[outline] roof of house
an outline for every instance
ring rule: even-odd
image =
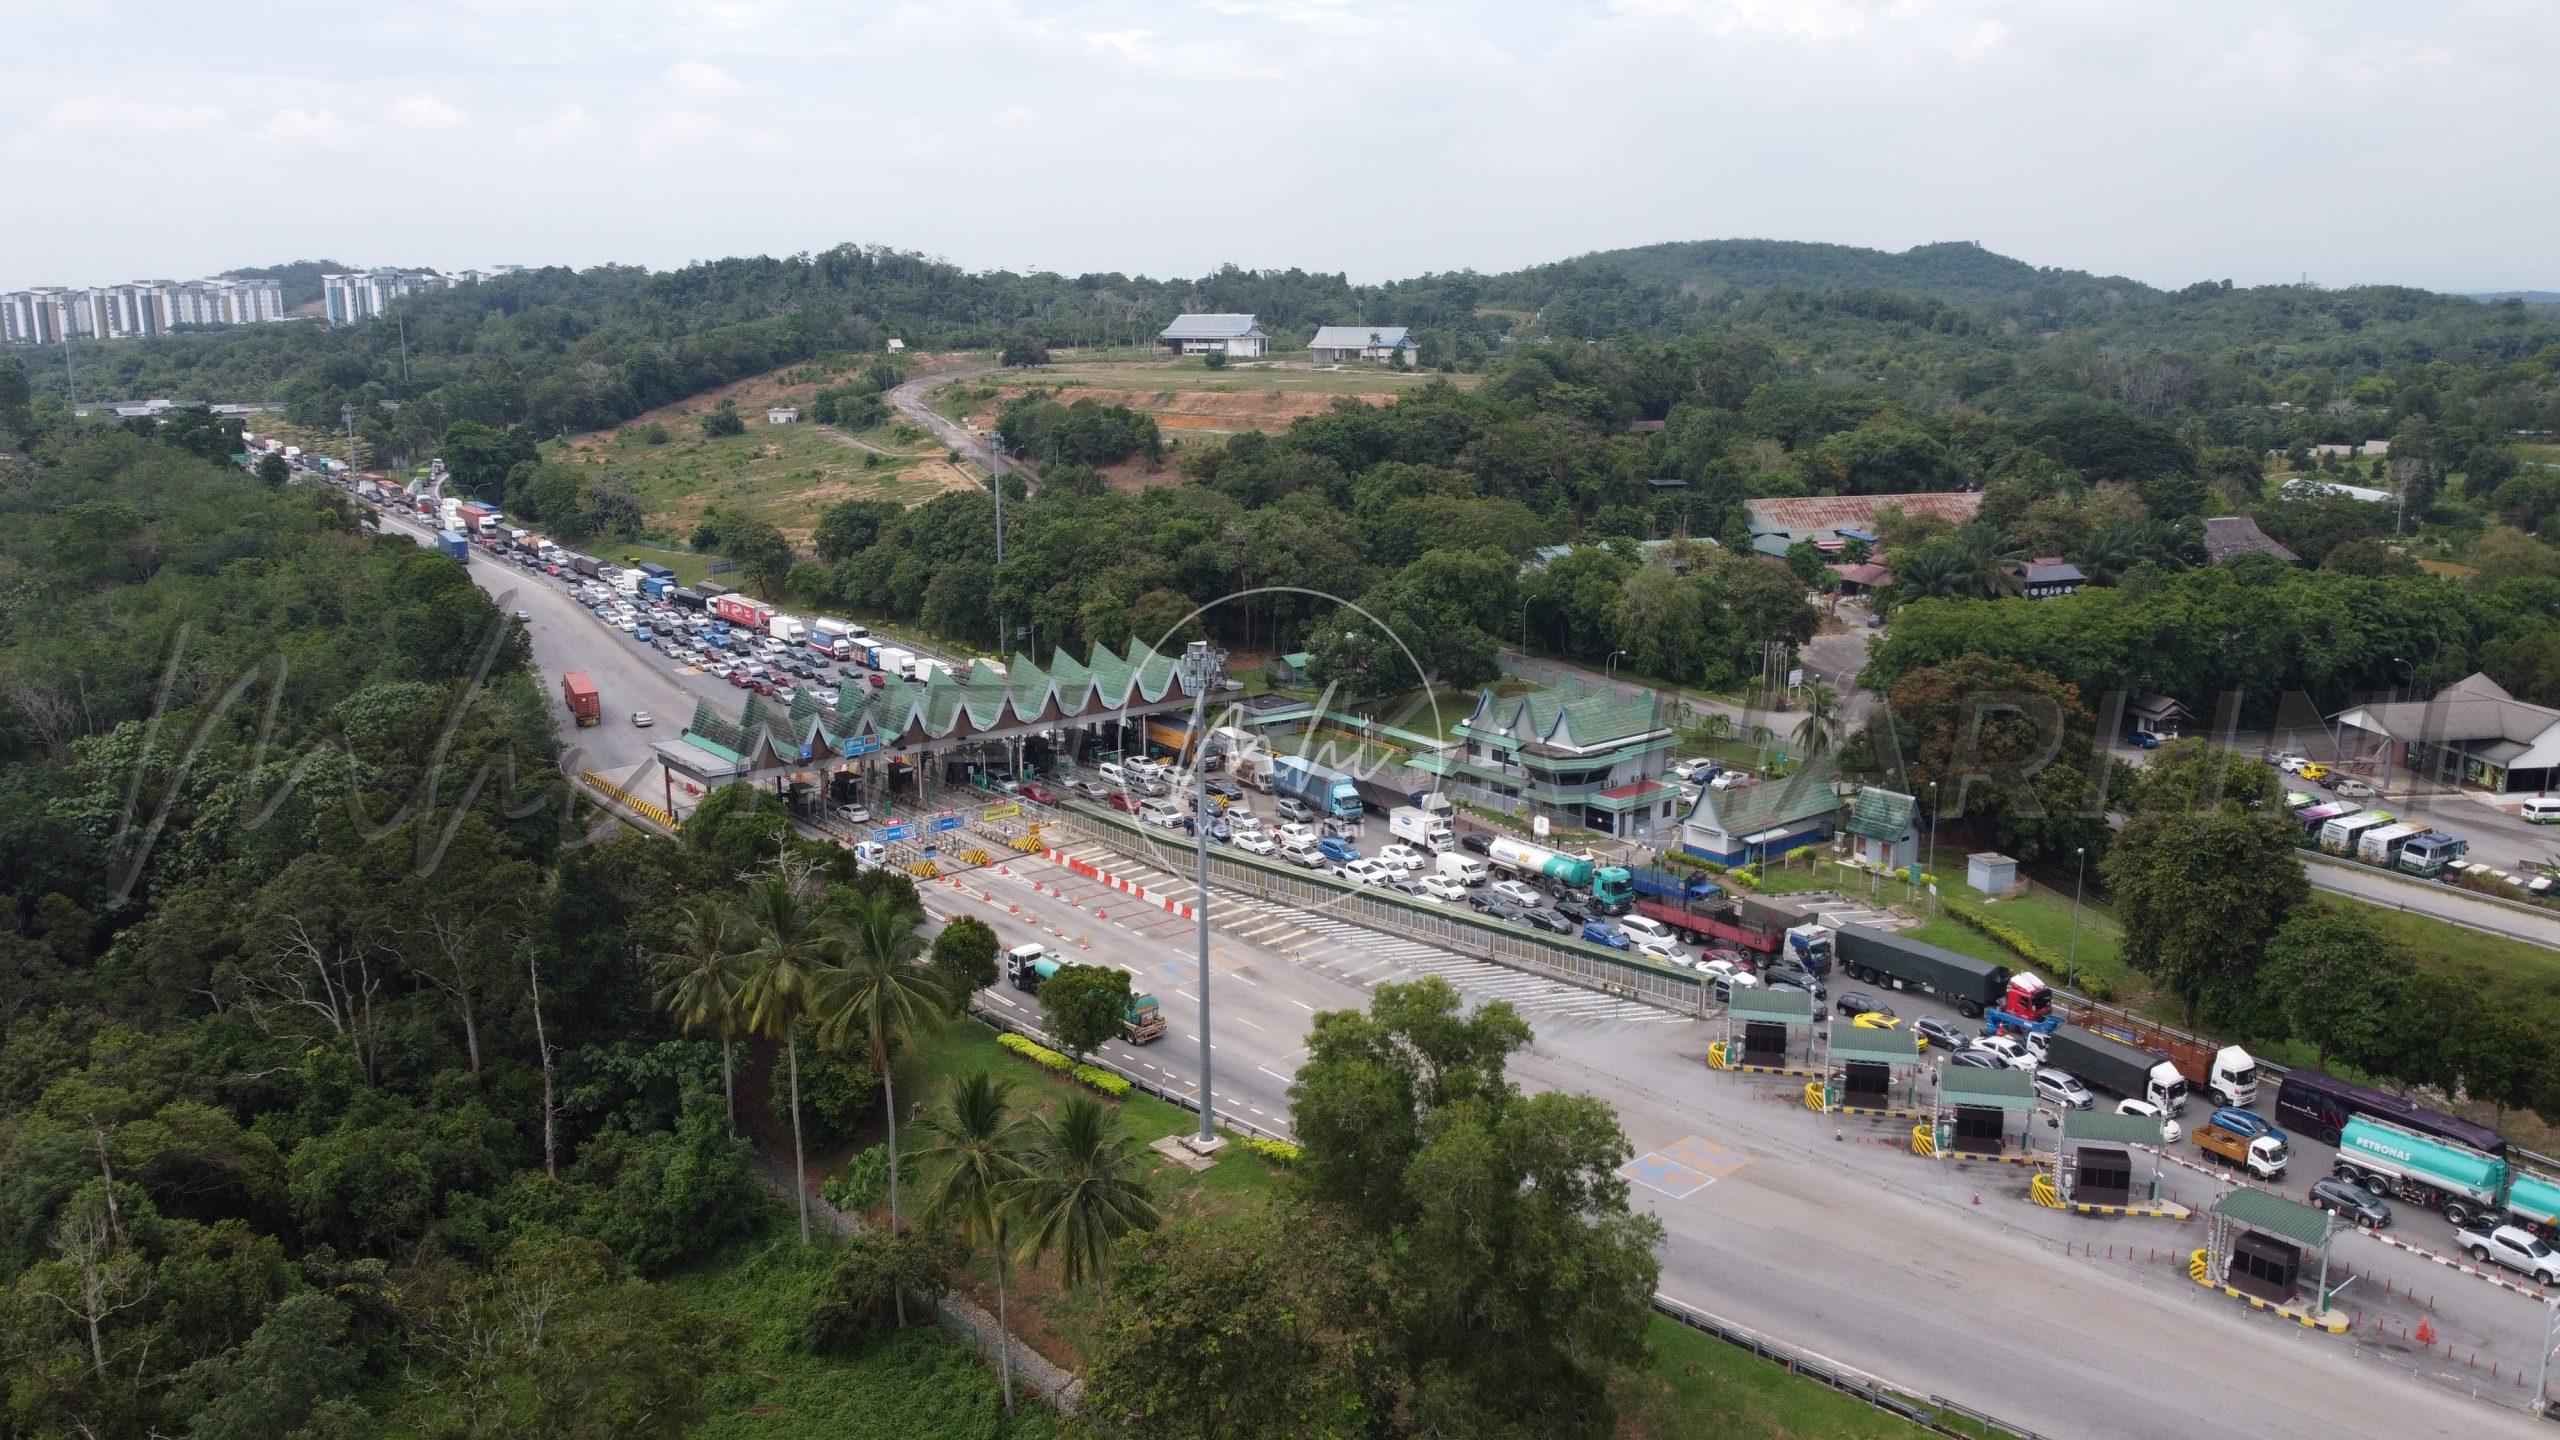
[[[2560,765],[2560,710],[2517,700],[2485,674],[2475,673],[2425,701],[2386,702],[2354,707],[2336,717],[2341,724],[2402,739],[2437,744],[2457,744],[2489,763],[2530,769]]]
[[[1262,335],[1255,315],[1232,313],[1180,314],[1159,334],[1162,340],[1226,339],[1250,338]]]
[[[1337,348],[1358,349],[1373,346],[1393,348],[1402,348],[1413,343],[1408,326],[1343,326],[1329,325],[1319,327],[1310,343],[1310,348]],[[1182,317],[1187,318],[1241,318],[1250,323],[1252,316],[1240,317]]]
[[[1838,576],[1842,583],[1876,587],[1890,583],[1892,577],[1891,570],[1881,563],[1871,561],[1855,565],[1835,564],[1830,567]]]
[[[2085,582],[2087,577],[2080,567],[2057,559],[2039,559],[2031,562],[2025,566],[2023,579],[2029,585],[2075,583]]]
[[[1703,786],[1683,822],[1708,827],[1740,839],[1772,829],[1785,829],[1831,815],[1837,810],[1836,769],[1826,756],[1817,756],[1788,778],[1722,790]]]
[[[2326,1246],[2331,1235],[2339,1228],[2339,1222],[2329,1213],[2271,1192],[2243,1187],[2222,1194],[2210,1206],[2212,1213],[2229,1218],[2243,1226],[2295,1242],[2316,1251]]]
[[[1746,500],[1750,529],[1756,533],[1770,531],[1807,531],[1848,527],[1865,529],[1874,525],[1878,512],[1891,505],[1907,515],[1935,516],[1959,525],[1973,517],[1982,502],[1980,492],[1940,492],[1888,495],[1795,497]]]
[[[1498,696],[1489,687],[1481,692],[1475,709],[1460,725],[1477,736],[1498,735],[1520,744],[1537,744],[1551,748],[1587,750],[1670,729],[1670,719],[1658,696],[1645,692],[1623,694],[1611,689],[1573,685],[1511,697]]]
[[[2265,534],[2253,518],[2246,516],[2207,517],[2203,523],[2203,543],[2212,564],[2226,564],[2244,554],[2257,553],[2269,554],[2287,562],[2296,562],[2300,558],[2287,547]]]
[[[1888,843],[1899,841],[1911,832],[1913,814],[1916,807],[1916,797],[1870,785],[1861,788],[1854,799],[1844,828],[1851,834]]]

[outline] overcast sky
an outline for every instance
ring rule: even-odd
[[[1756,236],[1889,247],[1963,238],[2030,261],[2177,285],[2198,279],[2560,288],[2560,188],[2549,183],[2560,6],[2547,0],[1589,0],[922,0],[482,0],[332,4],[0,0],[0,159],[15,181],[0,219],[0,287],[177,276],[303,257],[363,264],[651,264],[867,242],[920,250],[969,266],[1196,274],[1221,263],[1348,272],[1357,281],[1468,267],[1487,271],[1653,240]]]

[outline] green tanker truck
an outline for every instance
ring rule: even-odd
[[[2560,1222],[2560,1183],[2501,1158],[2392,1124],[2360,1116],[2349,1120],[2340,1136],[2334,1174],[2376,1193],[2437,1210],[2459,1228],[2478,1218],[2506,1215],[2539,1234],[2551,1234]]]

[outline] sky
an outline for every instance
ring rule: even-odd
[[[1196,275],[1224,263],[1345,273],[1363,283],[1446,269],[1496,271],[1629,244],[1744,236],[1899,248],[1962,239],[2026,260],[2158,283],[2391,282],[2449,290],[2560,288],[2560,194],[2548,171],[2560,5],[2544,0],[1581,0],[836,0],[377,0],[340,4],[0,0],[0,33],[22,61],[0,69],[0,164],[21,180],[0,220],[0,288],[177,277],[307,257],[360,265],[649,264],[816,250],[847,241],[922,251],[967,267]]]

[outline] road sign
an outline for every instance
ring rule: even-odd
[[[855,758],[875,752],[882,748],[879,740],[872,736],[859,736],[845,740],[840,747],[841,754],[847,758]]]
[[[1533,819],[1533,833],[1540,838],[1546,838],[1550,832],[1550,822],[1547,816],[1537,814]]]
[[[873,832],[870,839],[885,844],[912,839],[916,833],[912,824],[900,823],[881,827]]]
[[[960,827],[963,823],[962,817],[946,812],[931,817],[928,823],[931,830],[936,833],[946,832]]]
[[[1014,818],[1020,815],[1022,807],[1017,803],[991,807],[983,813],[982,818],[989,821],[993,821]]]

